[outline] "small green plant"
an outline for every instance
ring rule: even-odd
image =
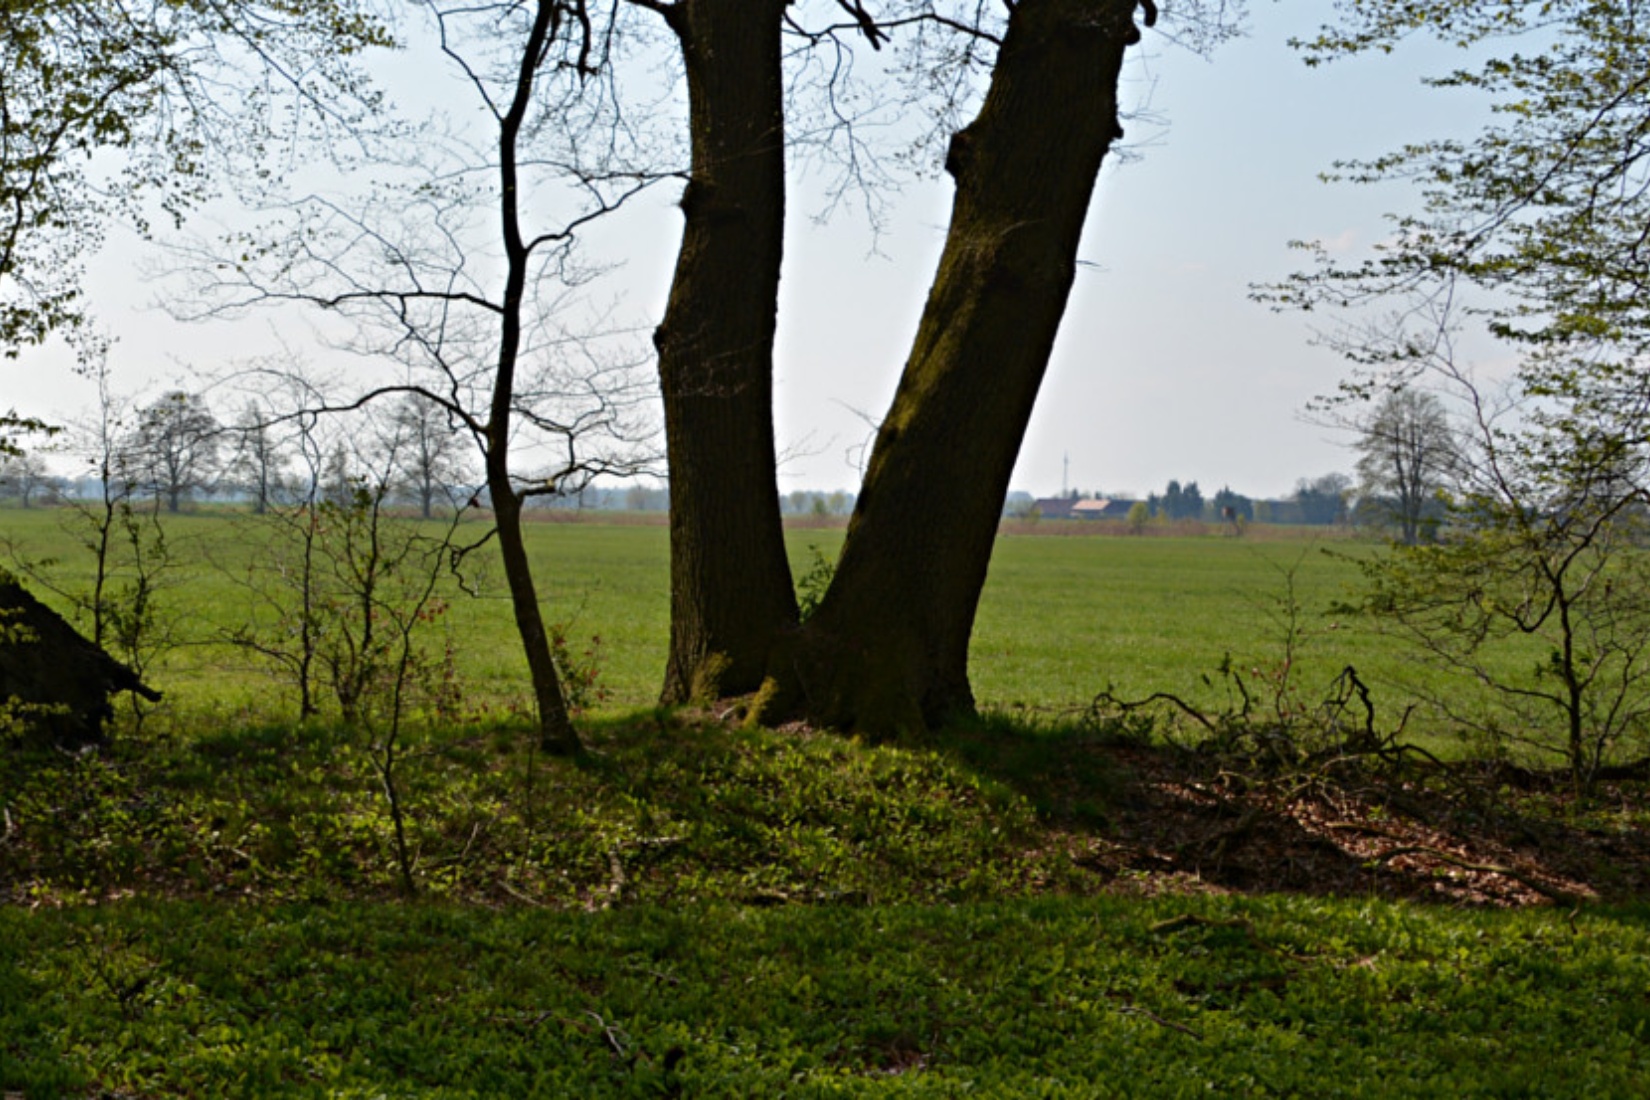
[[[279,907],[199,902],[56,911],[0,910],[0,1089],[33,1097],[142,1096],[250,1097],[456,1095],[620,1097],[881,1096],[1010,1096],[1635,1097],[1650,1068],[1642,1033],[1650,944],[1641,910],[1582,912],[1397,906],[1368,899],[1163,897],[1050,899],[977,905],[659,906],[559,913],[518,905],[443,907],[356,902]],[[1464,1047],[1493,1050],[1493,1059],[1462,1057]]]
[[[0,747],[28,733],[34,709],[14,696],[0,700]],[[35,632],[19,620],[19,612],[0,608],[0,660],[5,660],[5,650],[15,646],[29,644],[36,640]],[[0,570],[0,580],[5,580],[6,574]]]
[[[603,662],[602,641],[599,635],[592,635],[582,650],[576,652],[570,636],[572,623],[564,622],[550,625],[550,645],[552,657],[562,682],[562,689],[570,712],[576,714],[586,713],[608,701],[612,692],[602,679]]]
[[[1361,563],[1367,585],[1361,599],[1344,610],[1368,614],[1378,628],[1410,645],[1425,661],[1490,688],[1494,707],[1486,714],[1466,714],[1447,693],[1434,693],[1428,701],[1492,750],[1562,760],[1577,787],[1588,788],[1597,774],[1625,751],[1642,755],[1650,743],[1650,567],[1643,550],[1646,532],[1637,492],[1604,498],[1585,498],[1543,511],[1475,499],[1463,506],[1463,525],[1438,545],[1394,546],[1387,554]],[[1510,639],[1531,647],[1530,659],[1509,669],[1491,659]]]
[[[805,621],[811,617],[823,601],[836,572],[836,563],[825,557],[817,545],[809,544],[810,564],[796,583],[800,621]]]
[[[1268,770],[1290,769],[1330,758],[1361,754],[1403,752],[1397,743],[1408,715],[1388,734],[1377,733],[1375,704],[1369,687],[1351,664],[1344,665],[1321,697],[1307,692],[1300,683],[1299,663],[1313,632],[1308,629],[1305,609],[1298,594],[1297,575],[1304,556],[1289,565],[1276,565],[1283,589],[1260,613],[1270,623],[1277,650],[1272,655],[1239,662],[1228,650],[1213,671],[1200,677],[1203,687],[1221,690],[1225,700],[1217,709],[1199,706],[1174,693],[1160,690],[1138,700],[1121,700],[1110,687],[1096,695],[1087,712],[1087,723],[1100,729],[1119,723],[1138,731],[1143,723],[1172,742],[1185,744],[1196,751],[1245,760]]]

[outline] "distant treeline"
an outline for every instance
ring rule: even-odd
[[[1340,525],[1356,519],[1359,505],[1350,477],[1334,473],[1299,481],[1294,493],[1283,499],[1255,499],[1225,487],[1206,497],[1196,481],[1170,480],[1161,493],[1152,492],[1143,499],[1091,491],[1070,490],[1063,496],[1038,499],[1025,492],[1011,493],[1005,503],[1004,517],[1023,519],[1080,520],[1138,522],[1145,520],[1263,523],[1298,525]]]

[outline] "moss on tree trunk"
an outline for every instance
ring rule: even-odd
[[[1118,134],[1116,87],[1124,52],[1140,36],[1133,24],[1134,0],[1023,0],[1014,8],[981,114],[951,142],[946,166],[957,186],[944,252],[893,404],[881,427],[833,581],[818,610],[777,656],[752,717],[767,722],[800,714],[824,724],[882,732],[931,726],[974,707],[967,671],[968,645],[1005,494],[1072,285],[1079,241],[1101,160]]]

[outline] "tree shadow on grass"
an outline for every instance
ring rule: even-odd
[[[529,726],[486,723],[425,731],[409,740],[397,774],[422,884],[454,901],[589,909],[720,900],[752,904],[934,904],[1049,895],[1216,893],[1374,896],[1482,906],[1639,899],[1650,893],[1650,799],[1643,783],[1607,786],[1585,801],[1555,789],[1514,790],[1486,781],[1473,799],[1425,774],[1350,768],[1266,773],[1085,728],[995,717],[883,746],[810,729],[744,730],[711,713],[644,711],[586,722],[587,756],[567,761],[535,754]],[[0,845],[0,897],[89,893],[379,896],[395,886],[386,846],[391,825],[370,745],[338,729],[278,726],[219,730],[82,757],[55,754],[36,769],[11,768],[0,777],[0,802],[9,816]]]

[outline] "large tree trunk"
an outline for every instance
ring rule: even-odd
[[[951,142],[946,167],[957,183],[947,242],[896,397],[882,424],[832,585],[817,612],[779,655],[752,717],[767,721],[798,713],[832,726],[889,732],[935,725],[974,706],[967,673],[968,645],[1004,498],[1072,284],[1079,240],[1099,166],[1118,130],[1116,86],[1125,49],[1140,37],[1131,20],[1136,0],[1022,0],[1014,9],[981,113]]]
[[[774,637],[795,624],[797,611],[780,521],[772,419],[772,363],[784,222],[784,155],[781,23],[787,0],[678,0],[666,17],[681,42],[690,99],[692,172],[681,201],[686,223],[668,306],[656,334],[670,471],[671,637],[662,698],[668,702],[741,693],[760,686]]]

